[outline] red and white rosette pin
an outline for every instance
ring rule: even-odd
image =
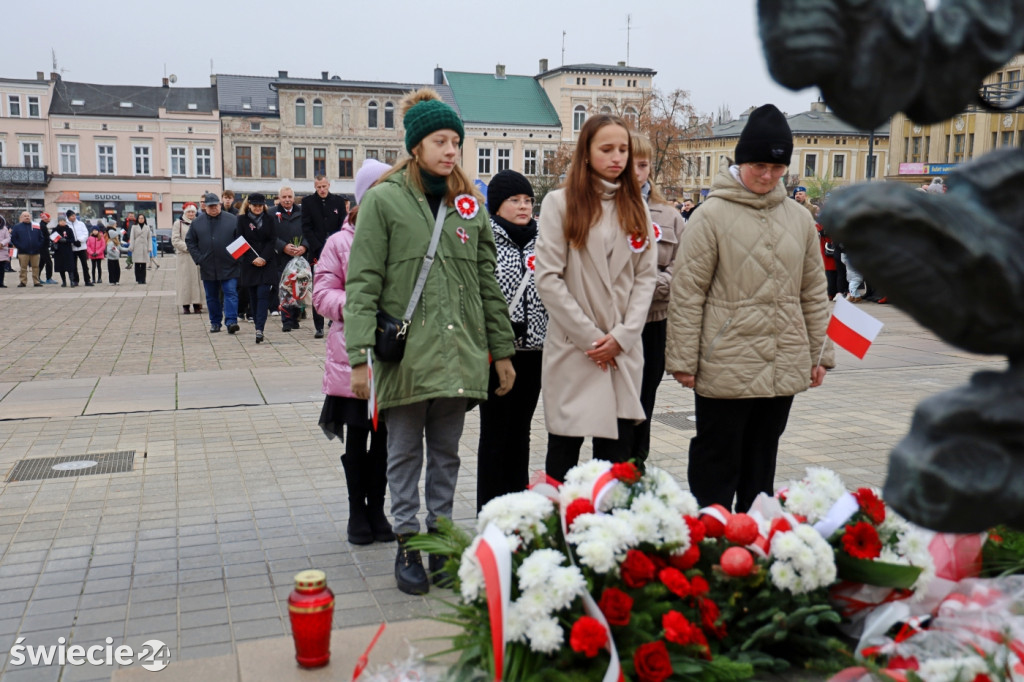
[[[661,242],[663,233],[661,226],[656,223],[652,222],[652,226],[655,239],[656,242]]]
[[[479,202],[471,195],[467,194],[463,194],[456,197],[455,202],[455,207],[461,218],[469,220],[475,217],[479,211]]]
[[[535,254],[531,252],[526,258],[526,267],[531,271],[535,271]]]
[[[634,253],[641,253],[645,251],[647,247],[647,237],[638,237],[635,235],[628,235],[628,241],[630,250]]]

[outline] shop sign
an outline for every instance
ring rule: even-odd
[[[80,192],[77,193],[80,200],[85,201],[107,201],[124,202],[147,201],[153,201],[153,193],[96,193]]]
[[[959,164],[953,163],[935,164],[913,163],[901,163],[899,166],[899,175],[946,175],[952,172],[957,168]]]

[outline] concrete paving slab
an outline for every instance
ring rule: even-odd
[[[272,404],[315,401],[323,401],[322,389],[323,369],[319,367],[302,367],[300,368],[253,368],[252,373],[267,404]]]
[[[0,402],[0,419],[21,419],[44,416],[51,417],[74,417],[82,414],[99,379],[87,378],[52,381],[23,382],[14,387]]]
[[[148,412],[174,410],[176,406],[176,395],[177,379],[175,374],[154,374],[139,376],[115,376],[101,377],[84,412],[85,415],[133,412]]]
[[[184,373],[178,376],[178,409],[189,409],[249,405],[264,405],[265,402],[250,370],[202,371]]]

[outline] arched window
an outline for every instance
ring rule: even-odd
[[[638,122],[638,117],[637,110],[632,106],[627,106],[624,113],[624,119],[635,128]]]
[[[606,105],[601,107],[600,112],[600,113],[604,115],[608,115],[612,114],[612,111],[610,107]]]
[[[394,129],[394,104],[391,102],[386,102],[384,108],[384,129]]]
[[[378,127],[378,106],[376,102],[371,100],[368,104],[368,128],[374,129]]]
[[[297,98],[295,104],[295,124],[298,126],[306,126],[306,108],[304,98]]]
[[[575,106],[573,114],[573,131],[578,132],[582,127],[586,118],[586,109],[582,104]]]
[[[323,127],[323,102],[319,99],[314,99],[312,104],[313,126],[318,127]]]

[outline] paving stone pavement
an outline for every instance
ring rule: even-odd
[[[338,441],[327,441],[317,426],[324,347],[311,328],[281,334],[277,317],[267,321],[268,344],[254,345],[252,327],[243,323],[240,335],[209,334],[206,316],[181,315],[173,296],[173,259],[164,257],[146,285],[135,285],[126,271],[119,287],[16,289],[0,296],[9,324],[0,330],[0,642],[0,680],[108,680],[112,671],[105,667],[14,667],[7,653],[19,636],[28,644],[50,644],[65,636],[71,644],[102,644],[107,636],[137,648],[148,639],[168,643],[173,661],[207,659],[209,674],[252,642],[276,642],[289,635],[286,599],[298,570],[322,568],[336,596],[335,628],[406,622],[438,612],[436,600],[400,594],[392,579],[394,543],[357,547],[346,543],[347,502]],[[891,306],[865,306],[887,325],[863,362],[839,350],[840,364],[821,387],[798,396],[781,446],[777,482],[800,476],[807,465],[830,466],[851,486],[883,483],[889,450],[907,429],[913,406],[924,397],[963,384],[973,371],[1005,367],[1004,360],[975,356],[947,346]],[[667,379],[660,388],[655,414],[675,414],[676,426],[654,421],[651,462],[685,481],[693,395]],[[70,476],[54,480],[3,482],[19,459],[78,455],[134,449],[134,469],[125,473]],[[477,416],[469,414],[460,447],[462,458],[454,514],[458,523],[471,524],[475,514]],[[545,435],[540,407],[533,425],[531,468],[542,469]]]

